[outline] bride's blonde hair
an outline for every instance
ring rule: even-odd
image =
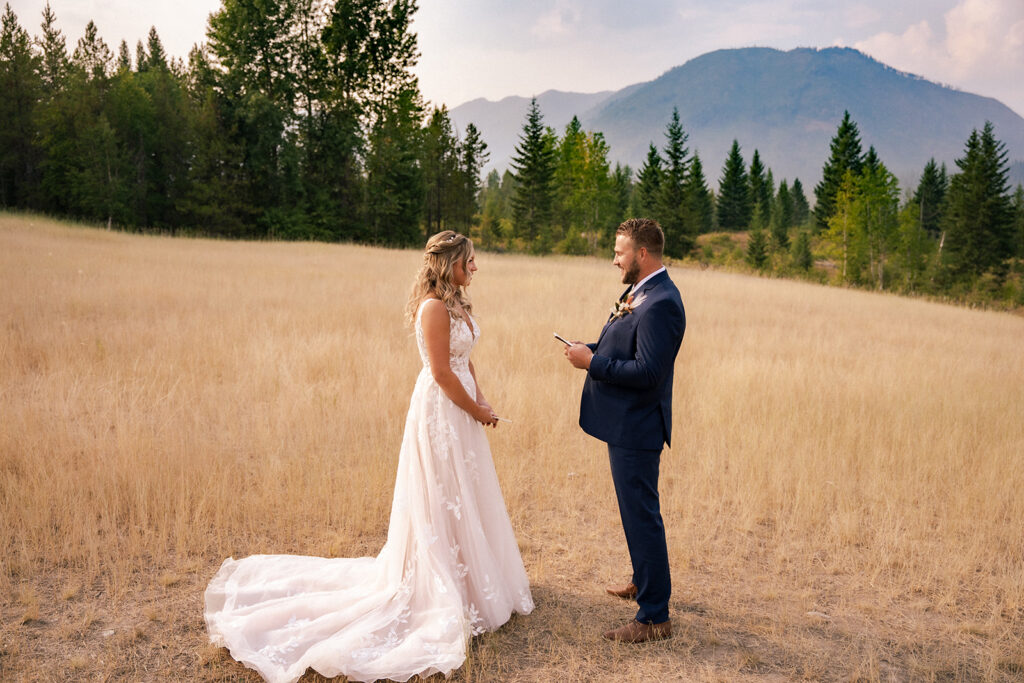
[[[472,306],[462,287],[455,284],[453,280],[453,268],[456,263],[460,263],[464,269],[468,267],[468,261],[473,251],[472,241],[466,236],[450,230],[445,230],[430,237],[427,242],[423,256],[423,263],[415,278],[406,308],[406,320],[412,326],[415,322],[415,318],[421,302],[432,295],[439,298],[445,305],[452,317],[459,317],[458,311],[460,307],[468,314],[472,314]]]

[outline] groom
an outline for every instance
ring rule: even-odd
[[[662,263],[664,233],[655,220],[633,218],[617,227],[613,264],[620,269],[623,283],[630,285],[617,302],[595,345],[574,342],[564,350],[571,365],[587,371],[582,397],[579,424],[584,431],[608,444],[611,471],[633,570],[631,581],[624,586],[607,588],[608,593],[626,599],[636,599],[639,609],[633,621],[603,634],[608,640],[635,643],[671,637],[668,603],[671,589],[666,541],[658,494],[659,462],[663,444],[670,445],[673,366],[685,329],[685,314],[681,298]]]

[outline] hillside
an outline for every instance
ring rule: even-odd
[[[992,120],[998,137],[1006,143],[1010,160],[1024,159],[1024,119],[997,100],[959,91],[889,67],[851,48],[777,50],[768,48],[744,48],[711,52],[670,70],[653,81],[637,84],[608,95],[603,94],[586,110],[583,95],[563,93],[566,102],[579,102],[578,113],[586,128],[603,132],[611,146],[612,158],[638,168],[651,141],[661,147],[672,108],[677,106],[692,149],[700,152],[709,180],[715,184],[732,139],[738,139],[747,161],[756,147],[767,165],[772,168],[776,179],[800,177],[809,190],[818,180],[829,142],[844,111],[848,109],[860,128],[864,145],[874,145],[883,160],[905,184],[916,179],[926,161],[932,156],[952,167],[970,131]],[[460,127],[472,119],[492,149],[491,166],[505,168],[523,121],[513,129],[491,125],[501,109],[510,113],[512,108],[495,102],[490,109],[478,100],[453,109],[453,118]],[[563,110],[549,112],[539,99],[546,123],[561,128],[572,116]],[[488,118],[473,119],[470,115],[485,112]]]

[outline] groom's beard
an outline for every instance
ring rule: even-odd
[[[624,271],[622,280],[623,284],[635,284],[639,281],[640,265],[635,259]]]

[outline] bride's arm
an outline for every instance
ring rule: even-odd
[[[490,407],[489,403],[486,399],[481,389],[475,373],[475,368],[471,360],[468,363],[470,372],[473,377],[476,388],[476,403]]]
[[[426,303],[421,314],[421,324],[432,374],[436,382],[452,402],[465,411],[478,421],[485,424],[496,424],[491,407],[478,404],[467,392],[450,366],[450,334],[451,316],[442,301],[434,299]]]

